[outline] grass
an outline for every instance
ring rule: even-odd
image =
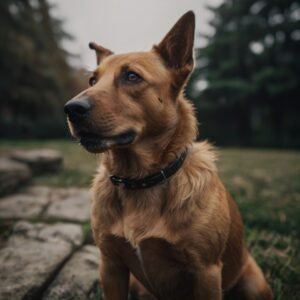
[[[245,225],[245,237],[252,254],[264,271],[273,289],[276,300],[295,300],[300,299],[300,245],[299,241],[300,229],[300,152],[234,149],[222,149],[220,153],[219,166],[221,178],[237,202],[242,214]]]
[[[218,164],[221,178],[237,202],[242,214],[245,225],[245,237],[251,252],[262,268],[272,286],[276,300],[300,300],[300,245],[299,241],[300,231],[300,152],[247,149],[220,149],[219,154],[219,160]],[[35,183],[42,184],[64,186],[88,186],[95,171],[98,158],[87,153],[74,142],[68,141],[5,141],[0,144],[0,152],[6,152],[14,148],[23,148],[27,149],[39,147],[56,149],[62,152],[65,158],[65,170],[56,175],[48,175],[35,179]],[[85,224],[85,232],[89,230],[89,226]]]

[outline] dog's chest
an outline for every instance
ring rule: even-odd
[[[152,212],[144,212],[142,213],[134,212],[129,214],[124,214],[121,219],[114,223],[111,229],[111,234],[125,238],[135,249],[142,240],[149,238],[158,238],[166,240],[170,242],[175,242],[176,236],[170,232],[164,218]]]
[[[123,237],[130,242],[131,245],[135,248],[137,248],[137,245],[144,239],[153,237],[158,238],[167,239],[168,237],[167,231],[165,227],[162,219],[153,218],[152,221],[146,217],[144,221],[140,216],[131,215],[129,216],[124,216],[124,218],[113,225],[111,234],[118,236]]]

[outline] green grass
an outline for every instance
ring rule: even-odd
[[[299,242],[300,230],[300,152],[239,149],[220,149],[218,166],[221,178],[239,205],[245,224],[245,237],[251,252],[263,269],[273,289],[276,300],[300,300],[300,246]],[[87,153],[74,142],[70,141],[48,141],[44,142],[38,141],[2,141],[0,145],[0,152],[6,152],[13,148],[23,148],[27,149],[39,147],[56,149],[61,151],[65,158],[65,170],[56,175],[48,175],[38,178],[34,181],[39,184],[66,186],[88,186],[95,171],[97,163],[97,157]],[[85,232],[89,231],[89,226],[85,224]]]
[[[253,255],[263,270],[272,286],[276,300],[300,300],[300,246],[299,242],[300,226],[300,152],[234,149],[224,149],[220,150],[219,167],[221,178],[237,202],[242,214],[245,225],[245,234],[247,243]]]

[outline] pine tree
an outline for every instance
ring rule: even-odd
[[[34,136],[39,137],[53,135],[65,135],[65,122],[62,110],[63,104],[70,96],[70,87],[72,83],[71,68],[67,62],[68,55],[61,47],[62,40],[71,37],[63,31],[61,21],[51,17],[51,7],[47,0],[5,0],[0,2],[0,36],[1,40],[0,47],[0,91],[2,98],[0,104],[1,113],[0,126],[0,136]]]
[[[197,51],[198,66],[190,82],[189,89],[190,94],[200,100],[196,102],[200,112],[205,110],[213,116],[213,120],[207,118],[207,133],[212,135],[217,141],[248,145],[300,146],[299,133],[300,129],[299,114],[300,78],[300,1],[282,0],[265,1],[261,0],[227,0],[217,8],[209,7],[210,11],[214,13],[214,18],[210,25],[214,28],[214,34],[207,37],[207,45]],[[207,87],[198,93],[192,92],[192,88],[199,79],[207,81]],[[213,129],[214,123],[231,137],[224,140],[224,132],[217,134]]]

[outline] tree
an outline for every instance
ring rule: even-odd
[[[72,83],[72,70],[67,61],[68,55],[61,45],[62,40],[66,38],[72,38],[62,30],[62,22],[52,17],[50,13],[52,8],[46,0],[2,0],[0,4],[0,36],[1,40],[0,47],[0,88],[1,98],[0,107],[1,111],[0,126],[0,136],[21,136],[25,137],[60,136],[65,135],[65,122],[62,110],[63,104],[70,96],[70,91]]]
[[[217,135],[212,136],[223,143],[232,143],[245,145],[278,146],[300,146],[300,124],[299,120],[300,78],[300,1],[284,0],[226,0],[218,8],[209,7],[208,9],[215,15],[210,24],[214,29],[214,35],[206,36],[207,45],[197,51],[198,66],[191,79],[188,91],[196,99],[200,100],[196,102],[201,114],[201,110],[212,112],[218,127],[224,131],[221,138]],[[198,93],[192,93],[192,89],[199,79],[207,81],[207,87]],[[208,119],[207,130],[208,136],[213,126],[212,121]],[[231,135],[233,140],[227,139],[223,140],[224,134]]]

